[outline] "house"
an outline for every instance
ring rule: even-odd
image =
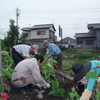
[[[86,33],[76,33],[74,37],[76,38],[76,40],[77,48],[84,49],[91,49],[100,48],[100,23],[95,23],[97,24],[88,24],[87,27],[89,31]]]
[[[63,45],[61,46],[69,47],[73,46],[76,47],[76,39],[70,38],[71,37],[67,37],[59,41],[57,41],[57,45],[59,46]]]
[[[26,27],[21,29],[23,32],[24,35],[25,33],[27,37],[26,40],[26,44],[30,45],[33,44],[37,44],[41,49],[43,47],[42,44],[44,40],[48,40],[50,42],[56,43],[54,42],[58,39],[57,38],[55,35],[56,30],[53,24],[42,24],[40,25],[35,25],[32,27]]]

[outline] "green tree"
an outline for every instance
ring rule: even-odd
[[[23,34],[20,34],[18,44],[25,44],[26,40],[27,37],[25,33],[21,33]]]
[[[11,19],[10,18],[9,24],[10,22],[9,28],[9,32],[8,30],[7,34],[4,39],[5,41],[6,48],[7,46],[8,48],[6,49],[10,50],[8,49],[14,45],[18,44],[19,35],[18,26],[14,25],[15,23],[15,21]]]
[[[1,46],[2,50],[6,50],[7,48],[5,45],[5,39],[1,39]]]

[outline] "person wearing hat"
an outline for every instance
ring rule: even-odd
[[[38,45],[35,44],[30,46],[29,45],[21,44],[20,45],[16,45],[12,47],[12,57],[14,61],[15,65],[16,65],[21,61],[25,59],[29,59],[29,57],[30,59],[29,54],[33,54],[33,53],[37,54],[39,48]]]
[[[43,46],[47,48],[48,52],[48,53],[53,59],[57,61],[59,68],[59,70],[62,70],[62,55],[61,51],[58,46],[52,43],[48,43],[50,42],[48,40],[44,40],[43,45]]]
[[[98,60],[93,60],[88,62],[87,62],[84,64],[83,64],[79,62],[75,62],[72,66],[72,71],[73,71],[75,75],[74,80],[75,83],[81,80],[85,77],[88,72],[91,72],[96,71],[96,75],[97,77],[100,73],[100,67],[97,65],[100,64],[100,61]],[[92,77],[92,75],[87,81],[87,85],[85,89],[82,93],[82,95],[80,99],[81,100],[89,100],[91,96],[93,88],[97,79]]]
[[[35,55],[34,58],[28,59],[23,60],[18,63],[14,69],[16,72],[13,72],[12,75],[12,79],[11,83],[16,87],[20,89],[24,92],[28,92],[30,91],[26,89],[28,88],[24,88],[30,84],[32,84],[34,86],[38,86],[40,88],[46,88],[44,89],[50,88],[50,84],[45,81],[42,76],[40,72],[39,65],[41,65],[44,60],[44,57],[41,55]]]

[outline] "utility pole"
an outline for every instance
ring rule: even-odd
[[[15,9],[16,11],[16,24],[18,27],[18,18],[21,13],[20,10],[21,12],[21,10],[17,8]]]
[[[59,24],[59,37],[61,37],[61,47],[63,43],[62,38],[63,37],[62,34],[62,29]]]
[[[22,10],[18,9],[18,7],[14,10],[16,10],[16,24],[18,31],[19,32],[18,19],[18,18],[21,13],[20,11]],[[16,45],[16,44],[17,39],[15,35],[14,45]]]

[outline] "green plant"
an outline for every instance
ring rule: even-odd
[[[10,91],[10,87],[3,84],[0,84],[0,94],[2,92],[2,88],[3,89],[9,92]]]
[[[95,88],[96,92],[95,97],[96,100],[100,100],[100,90],[96,89]]]
[[[11,56],[10,57],[9,52],[3,51],[2,52],[2,63],[4,68],[6,68],[10,65],[11,68],[14,68],[15,65],[13,60]]]
[[[48,56],[47,55],[44,58],[46,59],[44,61],[43,64],[41,64],[40,70],[45,80],[46,80],[46,82],[51,83],[52,82],[52,80],[55,80],[56,79],[56,74],[55,71],[53,69],[56,62],[56,61],[50,58],[48,59]],[[48,59],[48,60],[47,60]]]
[[[3,64],[2,62],[3,66],[3,67],[0,71],[0,76],[3,76],[3,80],[4,83],[3,84],[0,84],[0,94],[2,91],[2,89],[7,90],[9,93],[10,87],[4,85],[4,84],[5,83],[6,83],[10,80],[12,79],[12,74],[10,73],[15,72],[17,71],[13,70],[13,68],[11,68],[14,63],[11,57],[10,57],[8,52],[4,51],[2,51],[2,58]]]
[[[79,95],[75,90],[73,87],[71,90],[71,92],[68,92],[69,98],[65,99],[68,100],[79,100],[80,96]]]
[[[87,59],[92,60],[96,59],[96,58],[95,54],[94,54],[90,52],[78,52],[78,58],[80,61],[83,60]]]
[[[3,64],[2,62],[3,66],[3,67],[0,72],[1,72],[1,73],[3,77],[3,81],[6,82],[10,79],[11,81],[12,76],[12,72],[15,72],[15,70],[13,70],[14,66],[14,62],[12,58],[9,54],[8,52],[4,51],[2,51],[2,56]]]
[[[42,67],[41,67],[41,72],[43,76],[47,83],[48,82],[49,83],[52,84],[52,91],[51,92],[50,91],[48,95],[53,95],[53,96],[63,96],[65,92],[65,90],[63,88],[59,88],[59,83],[56,76],[56,74],[54,70],[54,65],[58,62],[54,60],[52,58],[49,58],[49,56],[46,55],[44,58],[46,59],[44,61],[43,64],[41,65]],[[49,59],[48,58],[49,58]]]
[[[48,95],[59,96],[63,96],[65,92],[66,91],[62,88],[59,88],[59,84],[58,80],[54,80],[56,81],[52,81],[52,90],[50,91]]]

